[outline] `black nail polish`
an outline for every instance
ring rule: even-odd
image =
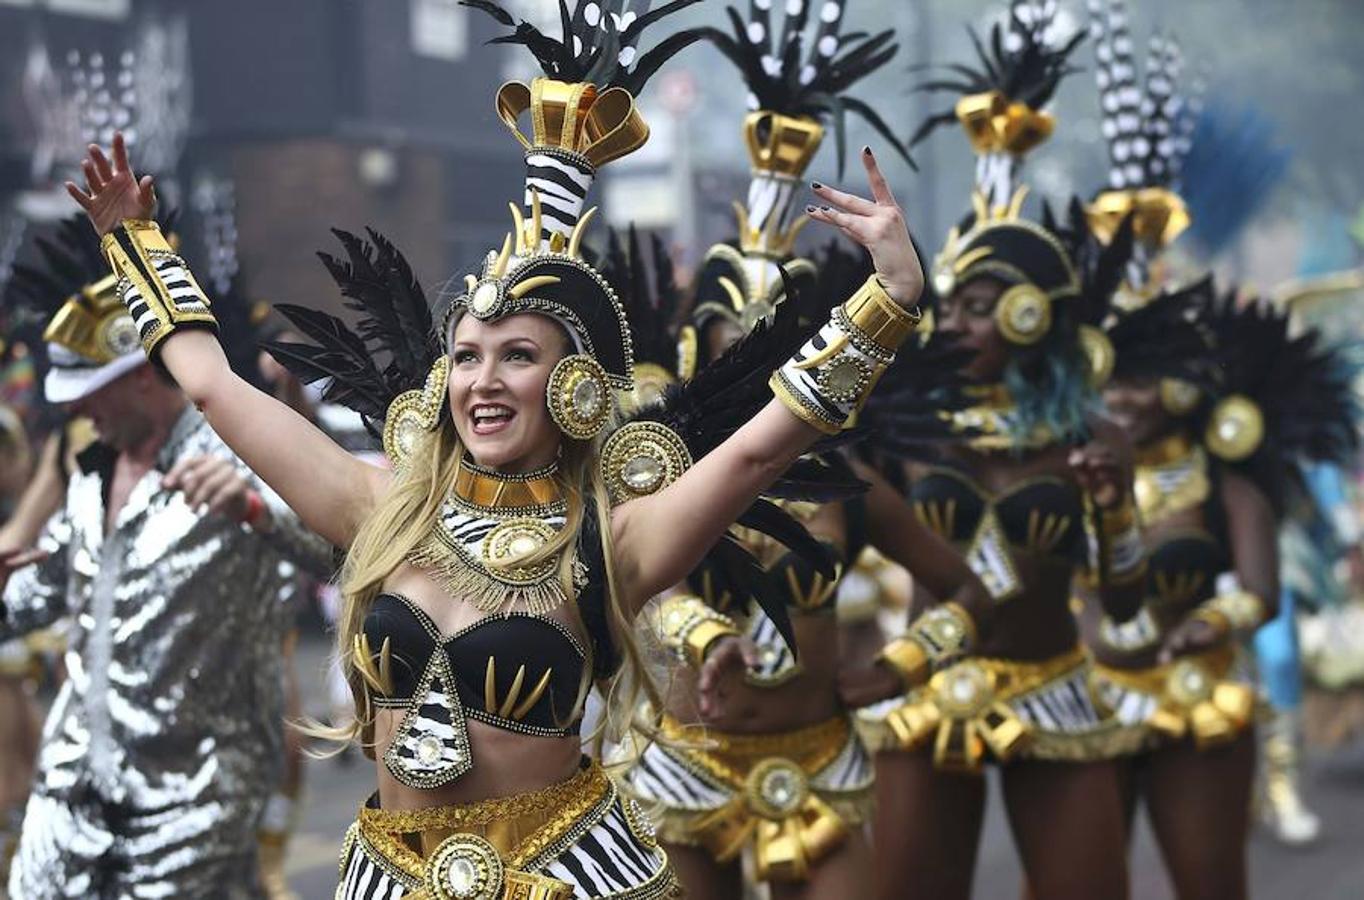
[[[813,181],[812,184],[812,189],[819,190],[823,188],[823,184],[817,181]]]
[[[804,210],[808,213],[812,213],[816,212],[816,207],[812,205],[807,205]]]
[[[826,205],[820,207],[820,210],[824,212],[829,212],[831,211],[831,207]]]
[[[862,151],[864,155],[868,156],[872,156],[872,151],[869,145],[865,145]]]

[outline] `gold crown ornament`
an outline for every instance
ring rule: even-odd
[[[64,303],[45,328],[42,338],[48,343],[57,345],[96,365],[103,365],[141,349],[139,334],[133,319],[116,293],[117,276],[111,274],[83,288]]]

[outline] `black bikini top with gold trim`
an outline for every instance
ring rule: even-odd
[[[557,736],[577,733],[581,710],[579,702],[587,654],[581,643],[559,622],[522,612],[499,613],[482,619],[450,635],[442,636],[430,616],[407,597],[385,592],[377,597],[364,621],[365,638],[371,648],[380,648],[388,641],[390,676],[387,693],[374,698],[378,707],[407,706],[423,692],[423,676],[432,666],[432,656],[443,655],[436,667],[448,670],[465,716],[507,730]]]
[[[1156,604],[1192,605],[1213,596],[1217,576],[1230,566],[1225,539],[1219,536],[1224,532],[1224,514],[1216,489],[1216,475],[1204,450],[1181,433],[1173,435],[1151,446],[1138,448],[1135,473],[1135,494],[1141,518],[1152,538],[1148,540],[1147,599]],[[1202,510],[1203,524],[1159,529],[1159,524],[1170,517],[1196,507]]]
[[[952,544],[967,545],[972,543],[987,516],[992,514],[1009,545],[1024,552],[1071,562],[1084,560],[1086,545],[1082,494],[1074,483],[1058,477],[1046,476],[1031,478],[996,493],[990,492],[959,470],[943,466],[934,466],[912,484],[910,498],[919,520]]]

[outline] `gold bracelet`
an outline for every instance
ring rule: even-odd
[[[695,595],[680,595],[667,598],[661,602],[655,617],[655,628],[660,641],[673,652],[682,663],[698,668],[704,663],[707,651],[713,643],[724,637],[741,635],[738,627],[731,618],[711,608]]]
[[[1138,522],[1135,500],[1130,492],[1120,504],[1110,509],[1100,508],[1086,495],[1086,527],[1091,539],[1091,584],[1126,585],[1144,578],[1146,573],[1146,553]]]
[[[1206,606],[1196,609],[1190,616],[1190,620],[1204,622],[1214,629],[1220,638],[1224,638],[1230,634],[1232,630],[1230,622],[1226,615],[1218,610]]]
[[[911,624],[907,634],[887,644],[878,657],[898,673],[907,688],[922,684],[932,672],[967,652],[977,639],[976,626],[970,614],[959,604],[948,601],[933,607],[922,614]]]
[[[101,252],[119,279],[118,293],[136,324],[143,347],[151,356],[163,340],[180,328],[204,328],[217,333],[217,323],[206,297],[185,263],[154,220],[127,219],[101,238]]]
[[[1203,603],[1193,615],[1197,618],[1215,624],[1212,617],[1217,616],[1225,625],[1225,630],[1229,632],[1250,631],[1264,623],[1267,613],[1266,606],[1262,598],[1248,591],[1235,591],[1228,593],[1220,594]]]
[[[894,353],[915,330],[920,322],[921,316],[902,307],[889,296],[874,273],[843,305],[842,309],[851,323],[870,341],[887,353]]]
[[[931,672],[931,665],[926,651],[919,642],[908,636],[902,636],[887,643],[878,654],[877,661],[885,664],[897,674],[906,690],[925,683]]]

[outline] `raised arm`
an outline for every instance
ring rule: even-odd
[[[114,138],[111,162],[98,147],[92,144],[82,165],[87,191],[68,181],[67,190],[82,207],[102,238],[106,254],[121,277],[120,294],[137,323],[148,355],[165,367],[227,445],[296,511],[306,526],[339,546],[347,546],[377,495],[387,488],[389,473],[359,461],[295,411],[254,388],[234,374],[213,332],[216,328],[209,305],[190,272],[168,246],[151,219],[157,202],[151,176],[135,177],[121,133]]]
[[[757,496],[824,433],[836,433],[868,393],[898,345],[912,330],[915,319],[906,309],[915,305],[923,287],[923,274],[901,212],[869,149],[862,153],[873,197],[872,201],[819,185],[814,189],[821,198],[837,206],[806,207],[810,218],[833,225],[870,252],[877,272],[794,357],[773,376],[774,399],[738,431],[661,492],[621,505],[612,518],[618,574],[623,591],[638,607],[656,593],[681,580]]]

